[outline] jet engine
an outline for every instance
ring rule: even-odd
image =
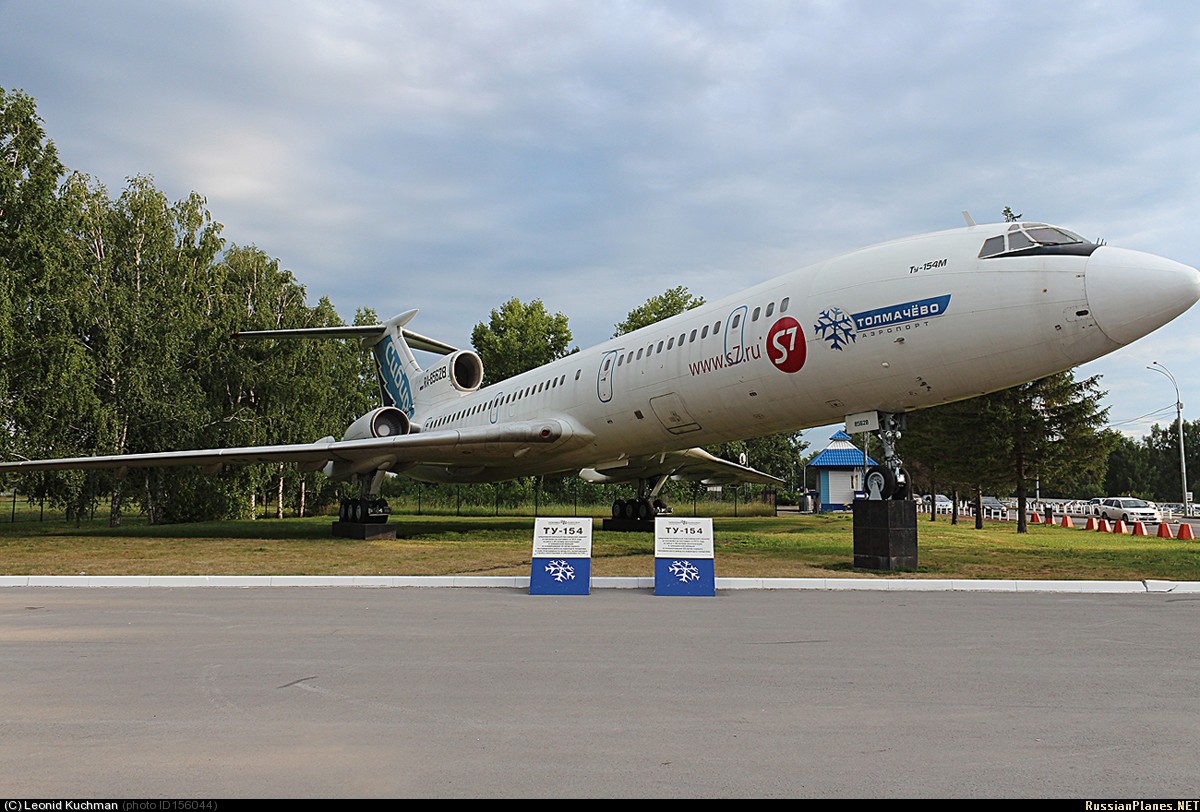
[[[436,400],[454,393],[468,393],[479,389],[483,379],[483,364],[478,355],[468,350],[457,350],[423,372],[419,382],[419,386],[425,397]]]
[[[411,423],[407,415],[399,409],[391,406],[384,406],[376,409],[361,416],[347,429],[342,440],[355,440],[404,435],[409,433],[411,429]]]

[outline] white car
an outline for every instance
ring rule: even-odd
[[[1139,521],[1145,522],[1158,523],[1162,521],[1161,515],[1156,506],[1143,500],[1129,497],[1104,498],[1099,505],[1099,514],[1101,518],[1108,520],[1119,520],[1129,523]]]

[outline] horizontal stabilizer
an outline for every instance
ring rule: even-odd
[[[268,339],[297,338],[318,339],[322,338],[345,339],[358,339],[367,347],[373,346],[386,336],[389,324],[285,329],[273,330],[239,331],[232,334],[234,339]],[[445,355],[458,351],[456,347],[412,331],[406,328],[402,328],[403,337],[411,348],[437,354]],[[415,316],[417,311],[411,310],[392,319],[388,322],[402,325]]]

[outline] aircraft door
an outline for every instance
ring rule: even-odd
[[[597,388],[598,399],[603,403],[609,403],[613,397],[614,387],[614,381],[617,357],[622,350],[612,350],[604,354],[601,359],[598,371]]]
[[[499,411],[499,405],[503,400],[504,396],[504,392],[498,392],[493,399],[492,404],[489,410],[489,422],[494,424],[498,421]]]
[[[724,352],[727,364],[733,365],[741,362],[744,358],[745,347],[744,340],[745,328],[748,306],[744,305],[734,309],[729,313],[726,323]]]

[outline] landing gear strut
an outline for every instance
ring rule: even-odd
[[[879,429],[875,432],[883,445],[883,459],[881,464],[871,467],[866,474],[864,491],[866,491],[868,500],[906,500],[912,497],[911,482],[907,470],[903,468],[903,462],[896,452],[895,445],[902,435],[904,424],[904,414],[878,412]]]

